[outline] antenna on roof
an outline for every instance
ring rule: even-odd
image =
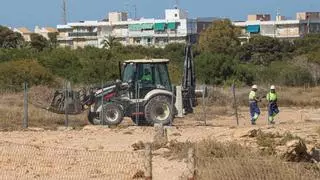
[[[278,17],[279,15],[280,17],[280,9],[278,8],[276,12]]]
[[[67,0],[63,0],[62,5],[62,18],[63,24],[67,24]]]
[[[135,3],[133,6],[133,12],[135,21],[137,18],[137,7]]]
[[[175,0],[174,4],[175,2],[174,7],[176,9],[178,9],[180,5],[179,0]]]
[[[124,10],[128,15],[131,19],[132,16],[131,5],[132,1],[133,0],[126,0],[124,4]]]

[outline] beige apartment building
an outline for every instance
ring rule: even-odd
[[[58,30],[56,28],[48,27],[42,27],[36,26],[34,30],[34,33],[41,35],[47,39],[48,40],[50,39],[49,36],[50,33],[58,33]]]
[[[25,27],[20,27],[18,28],[14,28],[13,31],[21,34],[25,41],[30,42],[31,40],[31,34],[34,33],[27,28]]]
[[[283,16],[276,16],[275,20],[271,20],[271,15],[249,15],[247,21],[233,22],[234,25],[241,28],[242,34],[240,38],[245,39],[249,39],[253,35],[259,34],[260,35],[273,37],[277,38],[290,39],[298,38],[310,33],[320,33],[320,12],[300,12],[296,14],[296,19],[292,20],[287,19]],[[264,16],[266,18],[260,18]]]
[[[14,28],[13,31],[21,34],[26,42],[30,42],[31,40],[31,35],[34,33],[41,35],[47,39],[48,41],[49,39],[49,38],[48,34],[53,33],[58,33],[57,29],[50,27],[44,27],[40,28],[39,26],[36,26],[34,30],[35,31],[30,31],[28,28],[24,27]]]

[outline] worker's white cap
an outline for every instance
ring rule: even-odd
[[[275,86],[273,85],[271,85],[270,90],[275,90]]]
[[[258,89],[257,85],[253,85],[252,88],[253,89]]]

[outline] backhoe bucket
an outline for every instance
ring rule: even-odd
[[[80,96],[80,92],[72,91],[60,90],[56,90],[56,91],[53,98],[49,108],[48,110],[55,113],[62,114],[68,113],[69,114],[79,114],[83,112],[83,107],[81,103]]]

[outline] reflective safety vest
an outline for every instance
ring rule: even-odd
[[[152,76],[149,74],[144,74],[141,79],[141,80],[148,81],[152,81]]]
[[[249,94],[249,101],[256,101],[256,92],[255,91],[251,91]]]
[[[277,100],[277,94],[275,93],[269,92],[266,97],[269,102],[276,102]]]

